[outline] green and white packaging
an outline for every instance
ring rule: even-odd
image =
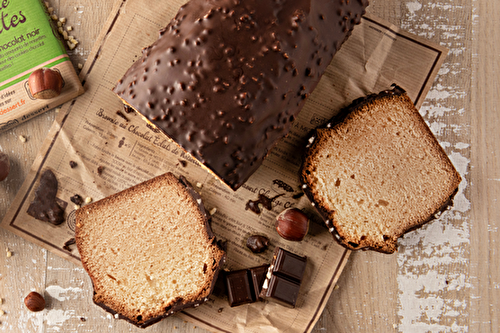
[[[11,128],[63,103],[83,93],[84,91],[73,66],[65,50],[62,38],[52,24],[51,19],[44,4],[38,0],[0,0],[0,132]],[[29,74],[41,67],[50,68],[60,72],[64,82],[61,94],[55,98],[46,100],[36,99],[31,95],[28,84]]]

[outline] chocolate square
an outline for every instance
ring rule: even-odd
[[[228,272],[226,272],[225,277],[228,295],[228,300],[231,307],[238,306],[243,304],[255,302],[259,300],[259,296],[269,265],[263,265],[256,267]]]
[[[293,307],[295,307],[299,292],[307,261],[307,257],[302,257],[278,247],[274,250],[273,260],[269,268],[261,290],[260,297],[277,301],[283,305]]]
[[[226,281],[227,285],[228,295],[229,302],[231,307],[253,302],[254,302],[253,296],[254,294],[253,288],[251,288],[248,273],[246,269],[244,270],[234,271],[226,273]]]
[[[269,282],[269,286],[268,290],[267,297],[271,297],[283,303],[292,307],[295,307],[296,302],[298,295],[300,287],[300,283],[275,275],[273,275]]]
[[[305,269],[306,263],[307,261],[305,257],[301,257],[295,254],[278,247],[275,251],[274,257],[276,258],[273,270],[273,274],[280,275],[300,282],[302,280]]]
[[[251,268],[250,267],[249,272],[250,272],[254,288],[255,297],[255,301],[256,300],[260,299],[260,292],[266,276],[266,274],[268,270],[269,265],[265,265],[257,267]]]

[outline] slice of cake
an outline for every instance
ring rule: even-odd
[[[140,327],[146,327],[184,308],[196,306],[206,301],[214,286],[219,270],[225,258],[225,253],[217,243],[209,225],[209,216],[205,211],[200,197],[183,177],[177,179],[172,173],[167,173],[81,208],[76,211],[76,227],[75,236],[82,263],[92,280],[94,288],[94,302],[116,316],[127,320]]]
[[[432,219],[449,205],[462,179],[403,89],[394,86],[394,89],[356,100],[323,127],[315,130],[311,135],[300,174],[304,191],[323,217],[330,231],[340,243],[350,249],[368,248],[389,254],[397,250],[397,239],[408,231],[420,226]]]
[[[223,182],[234,190],[240,187],[261,164],[274,145],[289,132],[293,121],[316,86],[336,52],[358,24],[368,5],[368,0],[283,0],[279,1],[259,0],[234,1],[230,0],[189,0],[179,11],[176,16],[161,33],[156,42],[143,50],[142,57],[131,66],[113,89],[122,100],[189,153]]]

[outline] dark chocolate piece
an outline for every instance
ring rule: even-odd
[[[369,0],[285,0],[281,1],[249,0],[244,1],[222,0],[214,1],[192,0],[180,8],[176,16],[161,33],[156,43],[143,49],[142,57],[131,66],[112,91],[212,171],[234,190],[240,187],[259,166],[277,141],[288,134],[292,123],[334,56],[365,12]]]
[[[72,168],[72,169],[76,167],[77,165],[78,164],[74,161],[69,161],[70,168]]]
[[[7,178],[8,175],[10,170],[10,165],[9,156],[3,152],[1,150],[0,152],[0,181],[2,181]]]
[[[269,297],[274,299],[285,305],[289,305],[295,307],[296,302],[298,295],[300,287],[300,283],[285,278],[277,275],[272,275],[269,281],[269,285],[267,291],[266,297]]]
[[[83,202],[83,198],[80,195],[76,194],[74,196],[70,197],[70,201],[77,205],[81,206]]]
[[[97,169],[97,173],[100,175],[101,175],[104,169],[104,167],[103,166],[99,166]]]
[[[243,304],[250,303],[254,302],[254,297],[249,278],[248,270],[244,269],[246,270],[241,270],[229,272],[226,274],[226,278],[228,294],[228,299],[231,307],[238,306]]]
[[[273,258],[275,257],[273,270],[273,274],[278,275],[284,276],[291,279],[298,281],[302,280],[306,265],[307,262],[305,257],[302,257],[278,247],[275,251]]]
[[[269,265],[261,265],[263,266],[254,267],[249,269],[254,289],[255,300],[259,300],[260,298],[260,292],[262,288],[266,275]]]
[[[231,307],[242,305],[242,304],[253,303],[259,300],[260,291],[265,278],[265,275],[268,269],[269,265],[263,265],[252,268],[226,272],[225,276],[228,295],[228,300]]]
[[[266,277],[261,290],[260,297],[274,300],[285,306],[295,307],[307,261],[307,257],[302,257],[278,247],[274,251],[272,262],[267,272]]]
[[[35,197],[28,208],[27,213],[34,218],[42,221],[49,222],[55,225],[61,224],[64,220],[64,210],[60,207],[56,201],[56,197],[58,188],[58,182],[53,172],[49,168],[42,173],[40,179],[40,183],[38,187],[35,191]]]
[[[266,250],[268,246],[270,240],[266,237],[261,235],[251,235],[247,240],[246,246],[254,253],[260,253]]]

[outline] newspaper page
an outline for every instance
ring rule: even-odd
[[[184,1],[172,0],[151,3],[143,0],[123,0],[112,12],[80,76],[86,90],[85,94],[64,105],[12,206],[1,223],[3,227],[79,265],[79,251],[65,243],[74,236],[75,206],[69,199],[76,194],[97,200],[168,171],[185,176],[201,195],[208,211],[212,210],[212,228],[218,239],[227,240],[227,261],[224,268],[230,270],[248,268],[270,263],[274,248],[278,246],[307,258],[306,270],[295,308],[287,308],[275,303],[262,301],[230,308],[221,280],[209,301],[202,306],[183,311],[177,315],[211,331],[222,332],[310,332],[322,312],[349,256],[349,251],[337,244],[299,187],[298,174],[306,134],[316,126],[321,125],[356,98],[388,89],[394,82],[404,88],[417,106],[421,105],[447,53],[446,49],[404,32],[373,16],[367,14],[337,54],[316,89],[295,121],[292,130],[271,152],[257,172],[238,191],[232,191],[199,165],[199,163],[160,133],[149,127],[139,115],[124,112],[122,103],[111,90],[130,65],[140,57],[141,50],[156,40],[159,30],[168,24]],[[40,175],[47,169],[52,170],[58,181],[57,199],[65,211],[65,222],[56,226],[34,219],[26,213],[39,183]],[[309,233],[302,242],[292,242],[282,239],[275,230],[275,217],[287,207],[299,207],[311,218]],[[245,247],[247,238],[255,234],[268,236],[270,247],[263,253],[255,254]],[[246,207],[249,202],[257,202],[261,195],[273,200],[271,210],[263,208],[259,214]]]

